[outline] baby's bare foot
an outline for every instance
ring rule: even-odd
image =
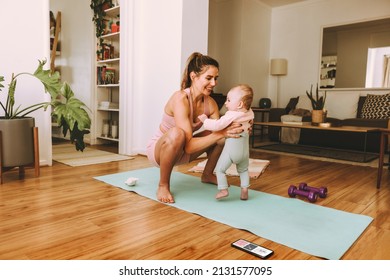
[[[229,193],[228,189],[225,189],[221,190],[217,193],[215,198],[218,199],[220,199],[228,196],[229,194]]]
[[[247,200],[248,198],[248,188],[241,188],[241,194],[240,199],[243,200]]]
[[[160,202],[167,203],[173,203],[175,202],[173,197],[169,190],[169,187],[161,186],[159,186],[157,192],[157,198]]]

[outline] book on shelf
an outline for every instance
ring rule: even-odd
[[[115,84],[115,70],[116,69],[105,66],[98,66],[97,69],[97,85],[114,84]]]

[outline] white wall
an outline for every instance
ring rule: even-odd
[[[181,72],[184,68],[188,57],[193,51],[198,51],[204,54],[207,54],[208,43],[207,36],[208,32],[209,16],[208,18],[209,10],[209,5],[208,0],[184,0],[183,3],[182,14],[182,36],[181,40],[182,44],[181,49],[182,54],[181,59]],[[193,15],[195,11],[196,15]]]
[[[209,40],[209,55],[216,59],[220,64],[218,84],[214,91],[220,93],[226,94],[232,85],[238,82],[240,74],[240,50],[242,38],[241,32],[242,12],[242,8],[241,1],[228,0],[224,1],[210,0],[210,25],[213,27],[210,29]]]
[[[56,16],[57,11],[61,11],[62,17],[62,23],[60,36],[61,44],[61,55],[57,58],[56,63],[61,69],[61,76],[62,80],[68,82],[71,86],[76,96],[88,106],[92,106],[91,99],[92,90],[94,86],[93,79],[93,65],[95,57],[95,43],[94,28],[92,20],[92,11],[90,7],[90,0],[69,0],[65,1],[59,0],[50,0],[50,8]]]
[[[273,9],[272,13],[271,36],[271,45],[270,57],[282,57],[288,59],[288,75],[281,78],[281,104],[286,105],[290,97],[304,94],[311,84],[316,85],[319,75],[319,67],[321,46],[322,42],[321,33],[323,27],[381,18],[390,16],[390,0],[378,0],[374,1],[368,0],[313,0],[301,3]],[[270,83],[269,96],[274,97],[276,93],[275,84],[270,76]]]
[[[239,83],[247,83],[253,88],[254,92],[253,106],[258,106],[259,99],[263,97],[267,97],[269,70],[269,59],[271,31],[270,21],[271,19],[271,9],[261,3],[257,0],[245,0],[243,3],[243,24],[241,28],[242,30],[241,53],[240,51],[241,58]]]
[[[3,102],[6,98],[7,86],[10,81],[11,73],[25,72],[34,72],[38,64],[38,60],[48,59],[46,66],[48,70],[50,64],[49,27],[49,0],[20,0],[18,1],[2,1],[2,5],[0,11],[0,24],[2,27],[2,42],[0,45],[0,75],[4,75],[6,80],[5,85],[6,88],[0,93],[0,97]],[[49,95],[44,94],[44,89],[41,83],[30,77],[22,77],[18,81],[16,92],[16,103],[25,106],[41,102],[50,100]],[[31,115],[35,118],[36,124],[39,129],[40,159],[41,165],[49,165],[52,163],[51,148],[51,120],[49,111],[45,112],[41,110]],[[1,111],[0,115],[4,115]]]
[[[90,7],[90,0],[50,0],[50,8],[56,17],[58,11],[61,11],[61,31],[60,35],[61,47],[61,54],[56,59],[56,65],[60,66],[61,80],[69,83],[76,97],[85,103],[91,110],[91,119],[94,119],[92,114],[94,106],[93,100],[94,82],[94,75],[95,45],[95,31],[92,19],[92,11]],[[85,135],[85,141],[89,142],[90,134]]]
[[[254,100],[253,105],[258,105],[258,100],[262,97],[266,97],[268,89],[268,69],[271,14],[271,8],[256,0],[228,0],[224,1],[214,0],[210,0],[209,54],[220,62],[220,75],[218,85],[214,91],[226,94],[230,88],[239,83],[248,83],[254,90]]]
[[[132,53],[128,53],[129,58],[133,63],[129,64],[127,71],[132,74],[128,78],[133,82],[128,92],[129,96],[128,109],[126,113],[128,118],[132,118],[131,122],[127,128],[127,141],[132,142],[122,152],[126,154],[144,153],[148,141],[157,130],[159,126],[165,103],[175,90],[179,90],[184,61],[195,50],[206,54],[207,48],[207,30],[205,26],[208,16],[208,0],[167,0],[163,1],[147,0],[134,0],[129,2],[132,9],[134,18],[132,22],[133,30],[128,32],[133,34],[133,38],[129,38],[132,42]]]

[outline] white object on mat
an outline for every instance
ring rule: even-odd
[[[125,182],[125,184],[129,186],[133,186],[137,184],[136,183],[138,180],[138,178],[133,177],[129,177]]]
[[[248,169],[250,178],[255,179],[256,179],[263,173],[270,163],[270,161],[268,160],[254,159],[249,159],[249,167]],[[202,173],[207,162],[207,158],[206,160],[200,162],[195,166],[188,170],[189,171]],[[239,175],[236,169],[236,165],[232,164],[226,172],[226,175],[231,176],[239,176]]]

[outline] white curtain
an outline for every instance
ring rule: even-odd
[[[390,55],[385,55],[384,58],[384,70],[383,83],[383,87],[388,88],[390,87]]]

